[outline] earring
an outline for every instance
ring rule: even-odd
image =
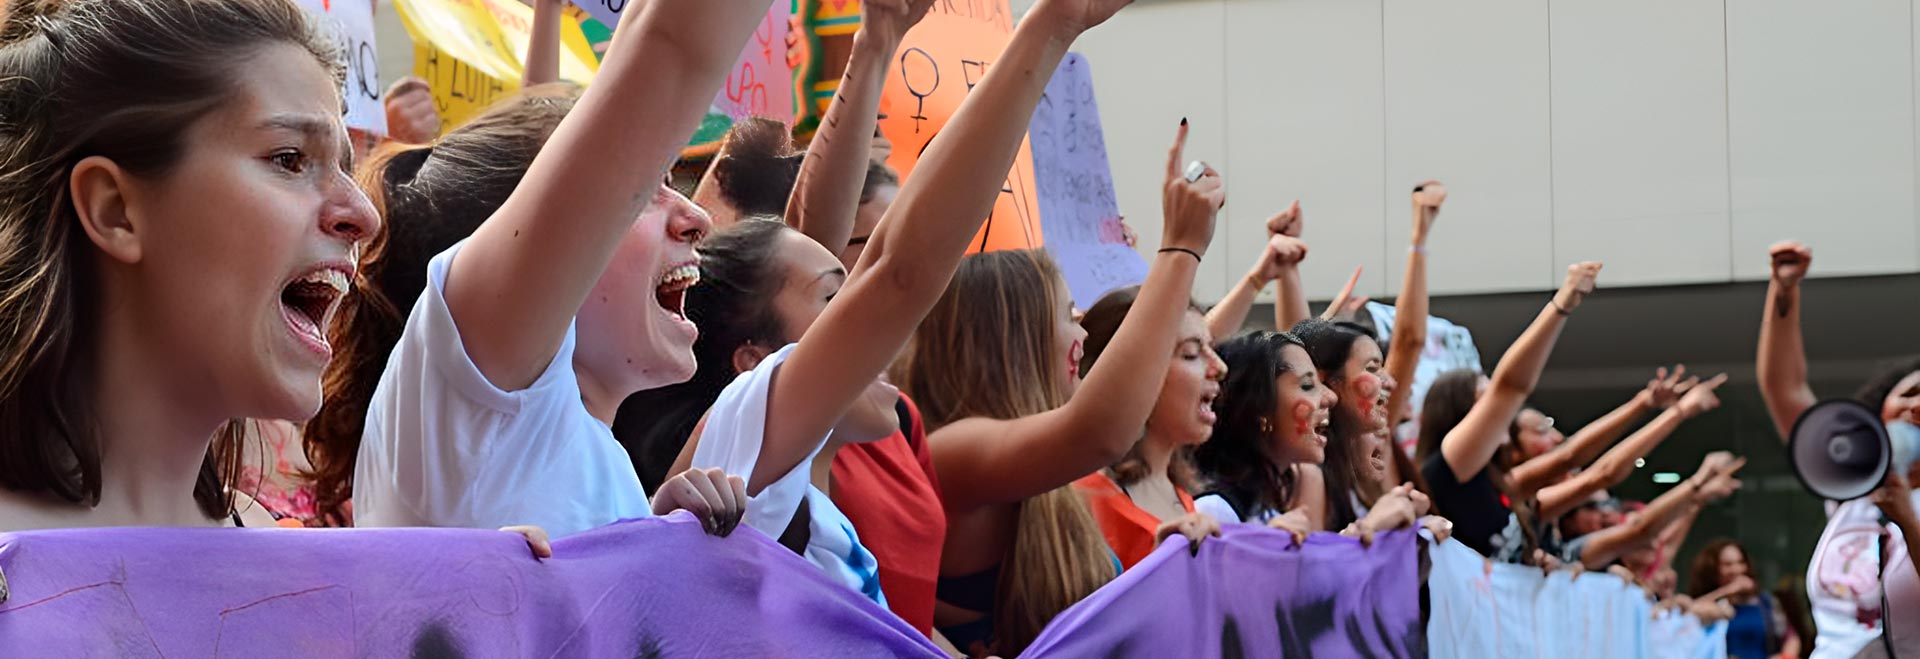
[[[1269,419],[1265,417],[1259,417],[1259,427],[1262,434],[1269,434],[1273,432],[1273,428]]]

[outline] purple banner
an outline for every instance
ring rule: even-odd
[[[12,592],[0,608],[0,657],[939,657],[940,651],[904,623],[855,592],[830,582],[811,564],[746,527],[727,540],[705,536],[697,523],[677,517],[628,521],[557,542],[554,559],[534,560],[519,537],[502,532],[444,529],[95,529],[0,534],[0,567]],[[1233,525],[1193,558],[1182,542],[1169,543],[1108,587],[1061,615],[1024,657],[1411,657],[1425,654],[1418,618],[1415,537],[1410,531],[1383,535],[1370,550],[1331,533],[1316,535],[1301,549],[1274,530]]]
[[[1426,656],[1424,632],[1419,619],[1418,536],[1412,531],[1396,531],[1377,536],[1372,548],[1360,548],[1358,541],[1327,532],[1310,536],[1304,547],[1296,548],[1285,534],[1255,525],[1227,524],[1222,537],[1205,542],[1196,561],[1182,542],[1168,542],[1111,584],[1056,618],[1022,657],[1312,657],[1317,659],[1360,657],[1384,659]]]

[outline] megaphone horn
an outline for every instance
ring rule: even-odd
[[[1810,492],[1825,499],[1842,501],[1860,498],[1869,494],[1880,486],[1892,464],[1892,449],[1887,430],[1876,412],[1853,400],[1837,399],[1820,402],[1807,410],[1793,424],[1788,447],[1789,457],[1797,477]]]

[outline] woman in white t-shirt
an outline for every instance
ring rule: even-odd
[[[354,519],[361,526],[494,526],[506,522],[534,522],[560,538],[625,518],[687,507],[715,533],[729,532],[744,502],[743,484],[715,470],[694,472],[665,485],[650,506],[633,469],[608,427],[621,401],[634,391],[684,380],[694,371],[690,349],[697,329],[680,314],[683,293],[699,276],[692,245],[710,230],[705,214],[660,182],[765,8],[762,0],[713,0],[650,6],[622,17],[619,43],[609,52],[594,84],[549,134],[539,127],[499,127],[477,159],[429,152],[402,182],[390,175],[377,182],[386,192],[421,196],[432,213],[477,213],[489,216],[472,235],[429,261],[424,287],[372,397],[352,482]],[[428,218],[390,218],[396,233]],[[503,189],[512,191],[495,208],[489,204]]]
[[[1920,583],[1904,538],[1920,528],[1913,512],[1916,502],[1906,483],[1920,479],[1920,465],[1904,474],[1890,474],[1890,484],[1870,498],[1827,503],[1829,519],[1810,562],[1806,582],[1817,634],[1811,655],[1816,659],[1847,659],[1864,650],[1892,650],[1899,655],[1920,654],[1920,600]],[[1800,283],[1810,269],[1811,249],[1799,242],[1787,241],[1770,246],[1771,280],[1761,327],[1756,368],[1763,397],[1783,440],[1789,438],[1794,422],[1817,401],[1807,382],[1807,365],[1800,327]],[[1857,401],[1880,410],[1883,422],[1920,424],[1920,359],[1884,372],[1855,395]],[[1895,605],[1882,610],[1882,569],[1886,593]],[[1882,641],[1885,629],[1895,630]],[[1896,455],[1903,455],[1897,441]]]

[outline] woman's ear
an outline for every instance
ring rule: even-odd
[[[754,343],[745,343],[735,349],[732,355],[733,366],[736,373],[745,373],[753,369],[772,353]]]
[[[83,159],[75,165],[69,177],[69,195],[79,223],[90,239],[102,252],[123,263],[137,263],[141,258],[141,238],[136,210],[129,194],[132,183],[131,176],[110,159],[98,155]]]

